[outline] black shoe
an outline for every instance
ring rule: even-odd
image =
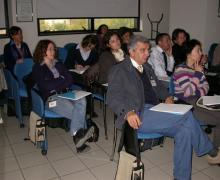
[[[93,126],[91,127],[90,128],[86,130],[82,129],[78,130],[75,136],[73,136],[73,141],[75,144],[76,148],[79,148],[85,144],[89,138],[93,136],[94,132],[94,128]]]
[[[83,153],[84,151],[84,153],[89,151],[91,149],[90,146],[86,145],[88,144],[83,144],[81,147],[77,148],[76,147],[77,153]]]

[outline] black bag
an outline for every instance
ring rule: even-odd
[[[87,128],[89,128],[93,126],[94,128],[94,132],[91,138],[88,139],[88,142],[97,142],[99,137],[99,129],[95,122],[90,119],[88,119],[87,122]]]
[[[150,149],[155,146],[157,146],[163,144],[164,140],[164,137],[159,137],[161,138],[146,139],[140,139],[138,140],[140,151],[140,152],[144,152],[146,150]]]
[[[46,118],[46,125],[51,128],[61,128],[65,130],[67,133],[70,129],[70,123],[71,123],[69,119],[63,118]]]
[[[31,107],[30,103],[28,98],[24,97],[22,97],[20,98],[22,115],[28,115],[28,116],[30,115]],[[16,115],[15,106],[15,101],[12,99],[8,99],[7,108],[7,115],[10,116],[14,116]]]

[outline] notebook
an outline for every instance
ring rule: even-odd
[[[169,104],[161,103],[157,105],[149,109],[153,111],[164,112],[169,113],[182,115],[186,113],[193,107],[192,105],[178,104]]]
[[[76,90],[72,91],[69,91],[65,93],[59,94],[58,97],[67,99],[72,100],[78,100],[91,94],[92,93],[80,90]]]
[[[90,67],[87,66],[79,70],[77,69],[69,69],[70,72],[74,72],[78,74],[82,74]]]
[[[220,96],[216,95],[214,96],[203,96],[203,105],[206,105],[207,106],[220,104]]]

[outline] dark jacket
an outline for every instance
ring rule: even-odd
[[[184,47],[182,46],[177,45],[179,44],[174,44],[172,47],[172,53],[175,61],[175,65],[173,66],[177,67],[176,66],[183,63],[184,62],[185,62],[186,57],[184,51]]]
[[[99,76],[98,81],[101,83],[107,83],[108,81],[108,76],[111,69],[113,65],[117,64],[117,61],[113,54],[109,51],[105,50],[107,51],[105,51],[100,55],[98,63],[99,63]]]
[[[110,73],[108,81],[107,103],[113,111],[117,116],[116,127],[121,128],[125,120],[125,115],[130,111],[135,110],[137,113],[143,109],[145,101],[144,93],[144,89],[142,81],[137,71],[133,66],[131,62],[130,58],[126,58],[125,60],[118,64],[113,67]],[[169,95],[166,87],[163,86],[158,80],[151,66],[147,62],[143,67],[148,77],[156,82],[156,86],[152,87],[158,99],[166,99]]]
[[[23,52],[23,56],[21,55],[14,42],[12,41],[11,41],[5,45],[4,50],[4,62],[6,66],[6,68],[12,72],[13,72],[13,70],[17,60],[23,58],[32,58],[31,52],[30,51],[28,45],[24,42],[21,43],[21,49]]]
[[[70,87],[73,83],[73,81],[71,75],[63,64],[59,62],[58,61],[55,65],[55,66],[59,73],[60,74],[59,78],[54,78],[53,74],[47,66],[46,64],[41,65],[41,64],[36,63],[33,67],[32,71],[32,75],[34,80],[37,84],[42,95],[44,100],[45,100],[55,91],[58,93],[63,90]]]
[[[68,69],[74,69],[76,64],[82,65],[83,66],[90,65],[90,66],[95,64],[98,60],[98,52],[97,54],[96,50],[91,50],[90,54],[87,60],[85,62],[82,57],[79,49],[76,49],[77,45],[76,47],[73,48],[75,49],[70,49],[68,52],[67,58],[66,59],[65,64]]]

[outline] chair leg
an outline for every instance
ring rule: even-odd
[[[114,127],[114,131],[113,142],[112,151],[110,157],[110,161],[113,161],[116,147],[117,141],[117,136],[118,136],[116,127]]]

